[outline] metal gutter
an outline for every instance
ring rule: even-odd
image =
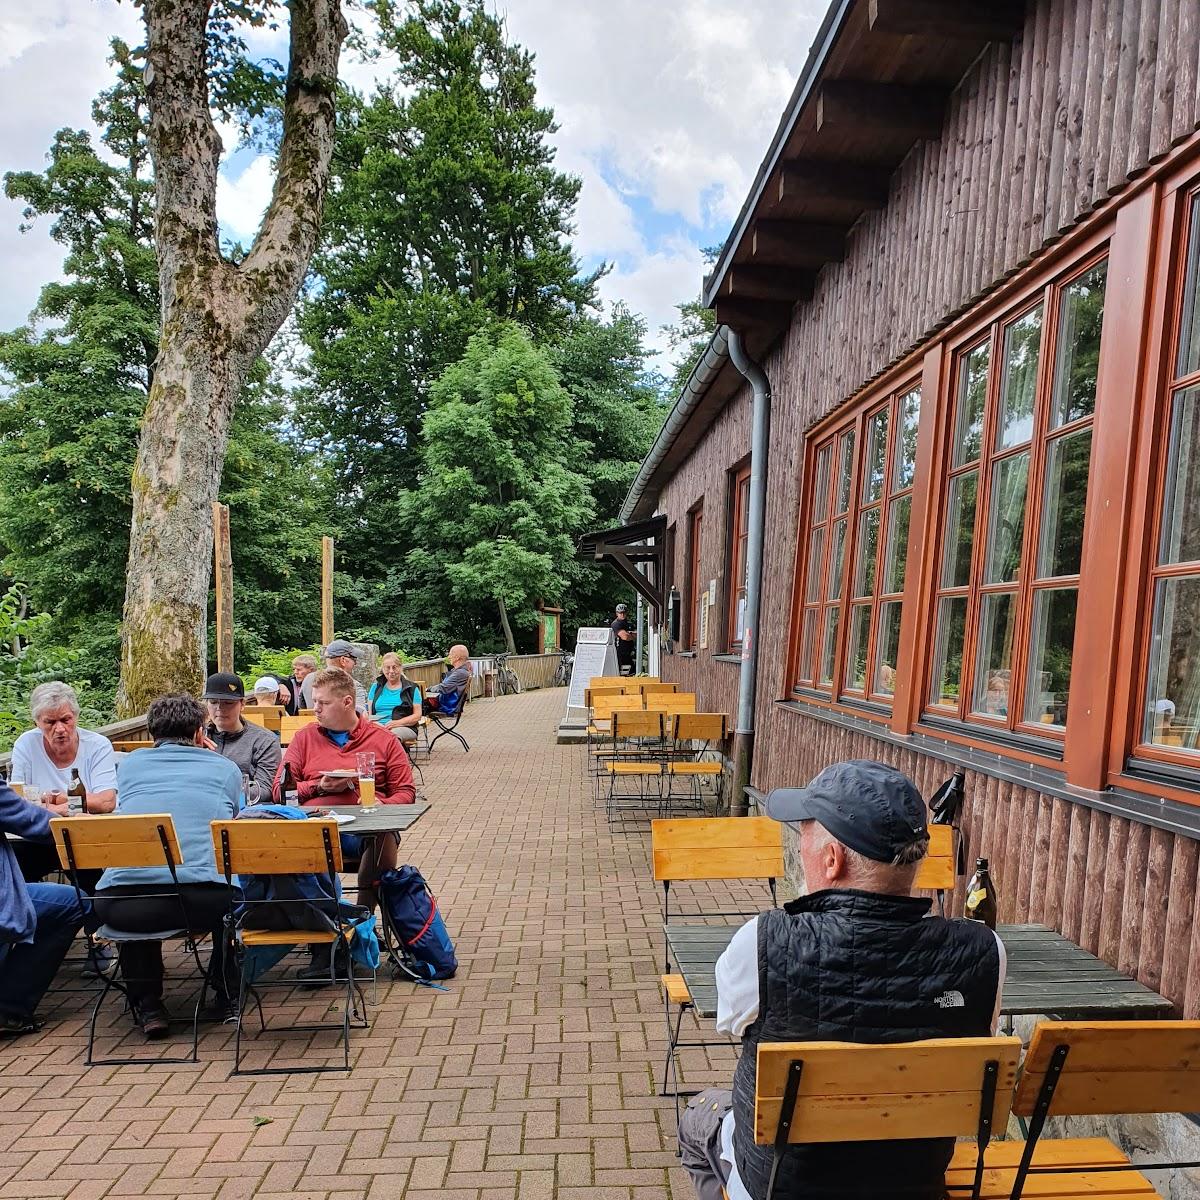
[[[730,331],[727,326],[719,326],[715,331],[705,351],[694,367],[649,452],[643,461],[619,512],[618,521],[624,525],[630,522],[634,511],[643,498],[650,481],[710,386],[729,360],[728,339]]]
[[[812,95],[828,58],[855,0],[835,0],[826,13],[818,30],[787,107],[736,221],[704,286],[702,299],[705,307],[711,307],[735,252],[750,224],[765,185],[781,158],[802,111]]]

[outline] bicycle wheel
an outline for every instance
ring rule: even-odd
[[[521,693],[522,687],[519,678],[511,668],[505,667],[506,684],[509,694],[516,695]]]

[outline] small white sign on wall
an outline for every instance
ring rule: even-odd
[[[706,649],[708,645],[709,621],[710,604],[707,597],[702,597],[699,607],[699,621],[698,642],[699,648]]]
[[[710,580],[708,587],[708,603],[711,605],[715,605],[717,600],[717,580],[714,578]]]

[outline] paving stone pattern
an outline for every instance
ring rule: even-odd
[[[423,773],[433,809],[405,838],[401,860],[418,864],[437,893],[460,953],[461,971],[445,993],[381,980],[367,1030],[354,1031],[351,1074],[229,1078],[233,1033],[223,1026],[203,1028],[199,1064],[85,1068],[87,993],[52,992],[42,1033],[0,1046],[0,1199],[158,1197],[289,1197],[295,1200],[527,1200],[603,1197],[616,1200],[665,1200],[692,1196],[674,1153],[674,1107],[656,1094],[664,1048],[659,897],[650,875],[647,824],[614,835],[593,807],[580,747],[554,744],[565,692],[556,689],[472,704],[463,722],[471,753],[443,738]],[[324,1061],[334,1050],[330,1037],[269,1033],[254,1065]],[[268,994],[266,1010],[298,1019],[337,1015],[334,993]],[[690,1052],[688,1071],[701,1084],[729,1078],[733,1055],[720,1047]],[[172,1053],[124,1035],[128,1021],[116,1011],[103,1023],[101,1051]],[[685,897],[716,908],[743,908],[755,898],[720,887],[693,889]],[[171,998],[183,997],[185,961],[170,954]],[[65,967],[59,983],[78,984],[77,967]]]

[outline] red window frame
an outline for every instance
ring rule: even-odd
[[[688,512],[688,564],[687,587],[687,629],[685,644],[689,650],[696,651],[699,647],[699,600],[701,592],[699,586],[703,521],[703,503]]]
[[[731,568],[727,628],[727,645],[732,649],[741,649],[744,623],[738,618],[746,593],[747,550],[749,531],[749,510],[750,468],[748,464],[733,473],[731,484],[731,495],[732,499],[730,535],[731,547]]]

